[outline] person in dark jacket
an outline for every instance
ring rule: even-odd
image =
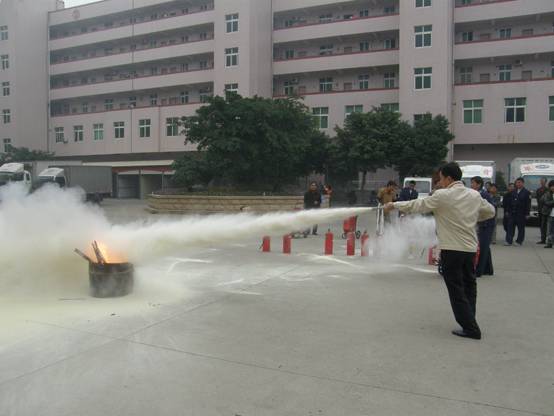
[[[542,213],[547,219],[547,243],[544,248],[552,248],[554,243],[554,184],[554,180],[551,180],[548,184],[548,189],[543,195],[541,199],[542,205]]]
[[[510,202],[511,194],[515,188],[514,184],[510,183],[508,186],[508,190],[507,192],[503,197],[502,201],[501,206],[503,209],[504,214],[503,217],[503,227],[505,232],[509,231],[508,230],[508,211],[510,204]]]
[[[541,187],[536,190],[536,197],[538,205],[539,223],[541,234],[541,240],[536,244],[545,244],[547,235],[547,225],[548,217],[543,215],[542,212],[543,204],[541,199],[544,193],[548,191],[547,185],[547,178],[543,177],[540,181]]]
[[[402,189],[398,198],[398,201],[408,201],[416,199],[418,199],[418,193],[416,189],[415,191],[416,182],[412,180],[412,181],[409,182],[409,186]]]
[[[477,264],[475,270],[475,277],[479,277],[483,275],[493,275],[494,273],[492,261],[492,255],[490,249],[494,228],[496,221],[496,212],[495,216],[489,219],[477,223],[477,229],[480,250]],[[494,206],[490,195],[483,187],[484,180],[480,176],[476,176],[471,179],[471,188],[480,193],[481,197]]]
[[[316,209],[321,208],[322,199],[321,195],[317,190],[317,185],[315,181],[310,184],[310,189],[304,195],[304,209]],[[314,224],[313,227],[312,234],[317,235],[318,224]]]
[[[525,237],[525,221],[530,218],[531,199],[532,199],[531,193],[524,187],[524,179],[520,177],[516,179],[515,184],[516,189],[512,193],[510,199],[510,204],[508,208],[508,229],[506,235],[506,241],[504,245],[508,246],[512,245],[516,226],[518,230],[517,238],[515,244],[517,246],[521,246]]]
[[[501,205],[501,198],[497,193],[498,188],[496,184],[492,183],[490,187],[490,193],[492,204],[495,208],[495,215],[496,217],[498,213],[498,209]],[[496,220],[495,219],[494,231],[492,237],[491,245],[492,244],[496,244],[496,232],[497,228],[496,224]]]

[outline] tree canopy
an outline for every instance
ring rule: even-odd
[[[368,113],[355,112],[350,114],[345,121],[344,128],[335,127],[336,137],[331,139],[331,162],[335,170],[339,172],[345,172],[353,166],[363,174],[362,187],[365,182],[365,174],[387,167],[393,167],[398,171],[400,176],[412,175],[425,176],[431,174],[434,168],[447,156],[448,151],[447,144],[455,137],[449,130],[449,122],[442,114],[433,118],[429,112],[411,126],[408,122],[401,120],[401,114],[386,108],[373,107]]]
[[[16,147],[10,146],[5,150],[8,150],[4,153],[0,154],[0,165],[5,163],[20,162],[40,160],[51,160],[55,155],[55,153],[39,150],[30,150],[26,147]]]
[[[186,136],[185,144],[198,144],[198,151],[205,152],[203,159],[207,166],[211,167],[217,175],[226,177],[233,183],[251,186],[270,184],[275,191],[286,184],[295,183],[299,177],[308,175],[313,172],[322,173],[325,167],[328,137],[318,129],[317,119],[312,115],[309,108],[300,102],[299,97],[295,96],[275,99],[266,99],[261,97],[245,98],[234,92],[227,92],[226,97],[208,97],[208,105],[200,107],[194,116],[180,118],[180,124],[183,128],[182,134]]]

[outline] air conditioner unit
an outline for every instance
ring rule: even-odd
[[[65,138],[63,141],[64,144],[67,144],[68,142],[67,138],[66,140]]]
[[[204,90],[205,92],[209,92],[212,91],[212,87],[213,86],[209,85],[205,87]]]
[[[523,61],[518,59],[518,60],[515,61],[515,65],[522,65],[523,63]]]
[[[291,80],[291,81],[293,84],[297,84],[299,82],[299,78],[297,77],[293,77]]]

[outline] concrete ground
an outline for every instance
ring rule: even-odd
[[[523,247],[503,247],[503,227],[498,228],[498,244],[492,247],[496,274],[478,279],[477,319],[484,335],[481,341],[457,338],[450,331],[457,328],[443,282],[435,266],[427,266],[427,255],[416,242],[413,261],[404,254],[395,262],[360,257],[358,246],[355,256],[346,256],[341,223],[320,224],[320,235],[292,240],[292,254],[283,254],[281,236],[272,236],[272,252],[263,254],[259,237],[224,245],[213,245],[186,253],[182,259],[163,259],[137,270],[137,291],[123,298],[95,299],[85,293],[77,297],[17,302],[0,293],[0,415],[134,415],[258,416],[263,415],[328,415],[493,416],[554,415],[554,251],[537,244],[539,229],[529,227]],[[143,209],[146,201],[106,200],[102,209],[114,224],[151,218]],[[323,256],[325,229],[334,230],[334,256]],[[358,228],[374,235],[374,215],[360,216]],[[157,283],[144,283],[154,275]]]

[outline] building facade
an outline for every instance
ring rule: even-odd
[[[244,96],[279,97],[297,91],[320,120],[320,127],[331,136],[335,125],[342,125],[346,116],[352,111],[368,111],[374,106],[387,106],[399,111],[408,122],[428,112],[446,115],[456,136],[450,152],[454,160],[495,160],[500,170],[508,172],[507,164],[515,157],[543,157],[554,154],[554,2],[543,0],[360,0],[354,1],[294,0],[106,0],[79,7],[49,12],[48,29],[43,35],[47,58],[32,64],[48,74],[49,88],[34,82],[21,92],[44,90],[47,100],[15,108],[1,96],[2,109],[10,109],[11,120],[28,119],[26,111],[32,107],[34,114],[47,111],[47,141],[38,139],[46,130],[38,123],[35,148],[45,148],[62,157],[79,157],[86,161],[110,163],[134,176],[141,161],[170,160],[186,149],[174,123],[176,117],[193,115],[207,96],[233,90]],[[27,143],[14,122],[0,134],[17,146]],[[8,42],[0,41],[2,57],[12,41],[11,18],[1,13],[0,28],[10,24]],[[20,73],[13,71],[11,56],[9,70],[0,72],[0,81],[9,76],[19,80]],[[37,3],[26,0],[18,0],[18,4]]]

